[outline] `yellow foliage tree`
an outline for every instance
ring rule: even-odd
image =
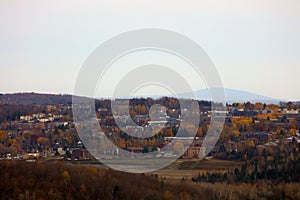
[[[64,183],[66,187],[67,189],[71,181],[71,178],[68,172],[69,171],[64,171],[62,174],[62,176]]]

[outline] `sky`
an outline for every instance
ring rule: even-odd
[[[300,8],[300,0],[293,0],[279,1],[273,0],[263,0],[193,1],[161,0],[163,1],[136,0],[78,1],[74,0],[54,1],[48,1],[30,0],[26,1],[2,0],[0,4],[0,66],[1,70],[0,85],[0,93],[29,92],[72,94],[77,77],[82,65],[92,51],[98,46],[115,35],[128,31],[141,28],[161,28],[175,31],[185,35],[199,44],[206,52],[214,63],[221,77],[224,87],[247,91],[275,98],[291,100],[300,100]],[[202,83],[193,82],[194,88],[199,89],[204,87]],[[107,80],[119,81],[108,74]],[[118,70],[112,70],[111,74],[117,73]],[[106,91],[112,90],[108,85]]]

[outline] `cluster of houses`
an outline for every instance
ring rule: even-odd
[[[280,139],[276,138],[277,134],[265,132],[244,132],[246,133],[241,133],[237,141],[228,141],[223,144],[228,152],[234,151],[238,152],[243,150],[247,145],[251,144],[257,146],[263,146],[267,147],[268,146],[272,146],[276,147],[280,144]],[[287,144],[292,142],[296,142],[300,145],[300,135],[298,130],[298,133],[294,136],[289,137],[284,139],[284,142]]]
[[[62,148],[63,147],[56,148],[58,149],[54,148],[53,150],[58,152],[60,156],[65,158],[68,160],[89,160],[93,159],[92,155],[90,154],[88,150],[83,147],[80,141],[79,141],[77,146],[66,146]]]
[[[42,113],[38,113],[36,114],[21,116],[20,117],[20,121],[25,122],[39,122],[43,123],[48,122],[52,122],[59,119],[63,117],[62,115],[55,115],[50,113],[48,114]]]
[[[9,134],[17,134],[19,130],[24,132],[36,129],[45,131],[54,129],[61,124],[63,115],[59,114],[52,114],[51,112],[47,114],[43,113],[37,113],[30,115],[19,116],[20,123],[11,122],[9,125],[12,130]],[[168,146],[167,144],[176,139],[176,137],[165,137],[164,145],[162,144],[157,147],[147,147],[149,151],[156,150],[160,156],[170,157],[177,154],[183,155],[184,158],[193,158],[205,156],[206,147],[201,147],[203,142],[203,138],[186,138],[186,140],[193,140],[192,144],[185,149],[184,138],[182,138],[176,144],[176,141],[171,143],[178,146]],[[176,113],[174,108],[171,113],[167,114],[166,107],[160,107],[155,111],[159,114],[154,120],[149,118],[149,115],[143,115],[139,114],[134,116],[133,119],[135,122],[148,125],[142,126],[125,126],[126,132],[142,132],[147,128],[152,130],[160,129],[167,124],[179,126],[182,120],[179,115],[172,115],[172,113]],[[272,133],[268,132],[242,132],[236,141],[228,141],[223,144],[227,151],[239,151],[244,148],[246,144],[261,145],[277,145],[278,140],[274,139]],[[92,159],[91,155],[88,152],[81,144],[77,144],[76,146],[70,147],[59,145],[51,147],[50,155],[51,154],[62,156],[68,159],[77,160],[85,160]],[[254,123],[260,123],[259,119],[256,119],[259,114],[273,114],[275,110],[248,110],[243,108],[229,107],[227,111],[215,111],[214,115],[219,115],[226,116],[226,123],[230,123],[230,118],[251,117],[254,119]],[[278,113],[277,118],[267,119],[275,123],[295,123],[300,122],[300,117],[299,110],[282,108],[275,112]],[[99,108],[97,113],[100,123],[105,123],[108,129],[115,125],[115,121],[114,117],[124,122],[125,125],[131,116],[126,116],[121,113],[115,113],[117,116],[112,117],[109,110],[105,108]],[[209,123],[210,116],[214,113],[207,107],[201,110],[201,119],[200,123]],[[128,151],[135,153],[146,152],[145,148],[141,147],[127,147]],[[119,150],[104,150],[104,155],[119,155]],[[299,135],[286,139],[286,142],[295,141],[300,142]],[[35,158],[39,158],[42,154],[35,151]],[[218,151],[220,147],[216,145],[213,151]],[[64,126],[74,122],[70,122],[72,121],[63,123]],[[49,107],[48,110],[59,109],[54,107]],[[69,106],[63,109],[71,109]],[[184,145],[177,144],[181,142]],[[31,158],[32,155],[27,154]],[[76,132],[75,128],[73,131]]]

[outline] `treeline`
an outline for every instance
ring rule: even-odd
[[[41,105],[46,105],[65,104],[71,104],[72,102],[72,95],[63,95],[49,94],[29,93],[15,93],[13,94],[0,94],[0,104],[5,105],[3,104],[20,105],[34,105],[32,104]]]
[[[143,199],[158,199],[162,197],[162,191],[159,189],[161,185],[157,178],[153,176],[148,177],[140,175],[122,173],[90,166],[76,166],[66,165],[61,162],[48,164],[38,163],[11,162],[7,161],[0,163],[0,175],[1,179],[0,186],[0,193],[1,199],[51,199],[55,200],[64,199]]]
[[[1,178],[0,187],[0,199],[33,199],[51,199],[55,200],[66,199],[83,199],[136,200],[144,199],[147,200],[190,200],[195,199],[199,200],[206,199],[206,200],[225,199],[283,199],[287,198],[292,199],[299,199],[300,195],[300,188],[298,184],[294,184],[282,183],[275,185],[265,182],[254,184],[244,184],[210,183],[194,183],[187,180],[181,180],[175,181],[162,178],[149,174],[130,174],[101,168],[96,166],[68,165],[61,163],[44,164],[42,163],[24,163],[7,161],[0,163],[0,174]]]
[[[244,184],[210,183],[196,183],[186,180],[170,180],[162,178],[149,174],[130,174],[102,168],[98,166],[66,165],[62,163],[26,163],[7,161],[0,161],[0,175],[1,179],[0,186],[0,199],[18,199],[22,200],[29,199],[51,199],[55,200],[66,199],[82,199],[137,200],[143,199],[148,200],[190,200],[195,199],[199,200],[228,199],[299,199],[300,195],[299,184],[290,183],[292,184],[283,183],[276,185],[265,182],[255,184]]]
[[[259,181],[265,180],[272,181],[272,183],[279,183],[284,182],[288,183],[293,182],[300,183],[300,153],[299,149],[300,147],[295,139],[292,143],[285,144],[282,139],[280,145],[276,148],[270,148],[268,149],[260,147],[254,147],[253,150],[249,156],[247,161],[240,168],[236,168],[232,170],[224,172],[220,172],[202,173],[198,175],[198,177],[193,178],[193,181],[198,182],[208,182],[213,183],[217,182],[240,183],[242,182],[247,183],[255,183]]]

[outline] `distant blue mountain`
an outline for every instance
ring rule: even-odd
[[[226,102],[230,103],[237,102],[242,102],[240,103],[248,102],[248,101],[252,103],[259,102],[268,103],[272,103],[277,104],[281,101],[285,101],[286,100],[278,99],[277,99],[261,95],[248,92],[239,90],[224,88],[225,98]],[[203,89],[201,90],[195,91],[194,93],[197,99],[206,100],[211,100],[211,96],[210,96],[209,89]],[[211,92],[219,92],[223,89],[221,88],[214,88],[210,89]],[[185,94],[179,96],[183,97],[186,96],[188,96],[187,97],[192,95],[188,93]]]
[[[281,101],[285,101],[287,100],[273,98],[262,95],[256,94],[250,92],[232,89],[226,88],[211,88],[210,90],[206,88],[207,89],[203,89],[195,91],[194,94],[190,92],[188,93],[183,93],[176,95],[177,97],[182,98],[189,98],[193,99],[196,97],[197,100],[203,100],[212,101],[211,97],[210,92],[217,94],[223,90],[224,90],[225,96],[225,101],[228,103],[238,102],[240,103],[249,102],[253,103],[260,102],[270,104],[270,103],[277,104]],[[132,97],[119,97],[124,99],[133,98],[145,98],[150,97],[156,99],[160,98],[163,96],[175,97],[175,95],[152,95],[148,96],[138,95],[139,96],[135,95]],[[221,99],[220,101],[217,102],[221,102]]]

